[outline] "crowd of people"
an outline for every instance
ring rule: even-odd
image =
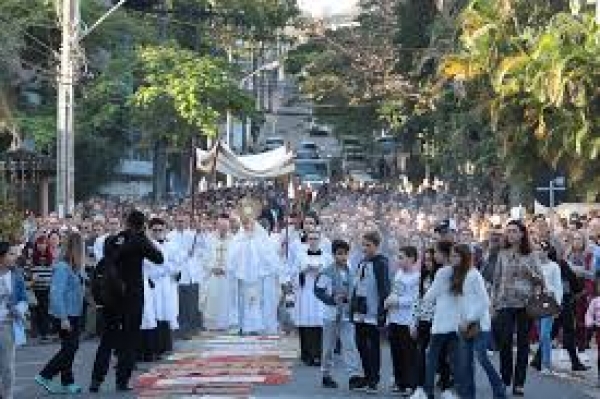
[[[22,246],[0,245],[0,272],[10,269],[13,280],[12,298],[5,298],[0,283],[0,299],[11,305],[1,319],[24,323],[29,304],[29,336],[44,341],[60,340],[61,348],[35,379],[39,384],[52,393],[81,393],[72,370],[81,335],[100,338],[89,390],[98,393],[106,376],[112,354],[117,356],[117,390],[126,391],[136,362],[156,361],[173,351],[173,339],[190,337],[202,330],[248,335],[298,333],[301,362],[308,367],[320,367],[323,388],[338,388],[333,365],[336,351],[346,366],[349,389],[376,393],[385,388],[381,380],[382,339],[387,340],[392,362],[392,391],[413,399],[432,398],[437,384],[444,398],[475,398],[474,363],[479,363],[488,377],[494,397],[523,396],[529,366],[547,375],[554,374],[552,350],[557,338],[569,355],[573,372],[588,370],[582,359],[589,356],[590,343],[600,323],[597,271],[600,267],[600,216],[594,214],[559,217],[530,216],[501,207],[487,208],[473,201],[461,201],[442,195],[407,196],[382,185],[355,187],[336,185],[312,194],[300,193],[292,207],[284,190],[239,188],[211,191],[169,207],[144,206],[93,201],[78,207],[77,213],[68,217],[27,218]],[[119,285],[114,290],[119,306],[95,292],[114,267]],[[0,368],[4,397],[10,397],[15,351]],[[489,351],[499,352],[499,368],[494,365]],[[538,349],[530,365],[529,356],[533,341]],[[52,380],[60,374],[60,385]]]

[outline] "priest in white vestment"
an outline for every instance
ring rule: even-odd
[[[238,317],[241,333],[253,335],[277,333],[277,307],[281,290],[280,281],[283,274],[282,265],[278,254],[279,248],[269,238],[268,234],[255,219],[257,214],[256,208],[246,202],[243,206],[241,220],[243,229],[231,246],[228,262],[234,275],[238,291]]]
[[[231,240],[229,233],[229,220],[227,215],[220,215],[217,225],[217,233],[215,237],[210,240],[205,252],[205,256],[201,261],[204,268],[204,277],[201,286],[200,307],[203,314],[205,328],[210,331],[222,331],[227,330],[231,327],[230,312],[231,303],[230,299],[230,287],[231,283],[229,266],[228,261],[228,252]]]

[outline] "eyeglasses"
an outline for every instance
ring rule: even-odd
[[[162,229],[152,229],[152,232],[157,233],[161,233],[165,231]]]

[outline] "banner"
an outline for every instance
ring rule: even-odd
[[[285,147],[281,147],[274,150],[258,154],[239,156],[223,143],[219,142],[211,150],[205,151],[197,148],[197,169],[205,173],[210,173],[216,168],[218,172],[229,175],[239,179],[249,179],[274,178],[292,173],[295,171],[294,158],[294,154]]]

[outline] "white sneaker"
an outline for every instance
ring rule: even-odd
[[[542,376],[551,377],[558,377],[562,376],[561,373],[553,369],[547,368],[543,368],[540,372],[540,373]]]
[[[410,397],[409,399],[427,399],[427,396],[423,388],[420,387],[415,390],[415,391]]]
[[[450,390],[444,390],[441,395],[441,399],[457,399],[457,398],[454,393]]]
[[[591,361],[590,354],[586,351],[582,352],[579,352],[578,354],[579,358],[582,363],[590,363]]]

